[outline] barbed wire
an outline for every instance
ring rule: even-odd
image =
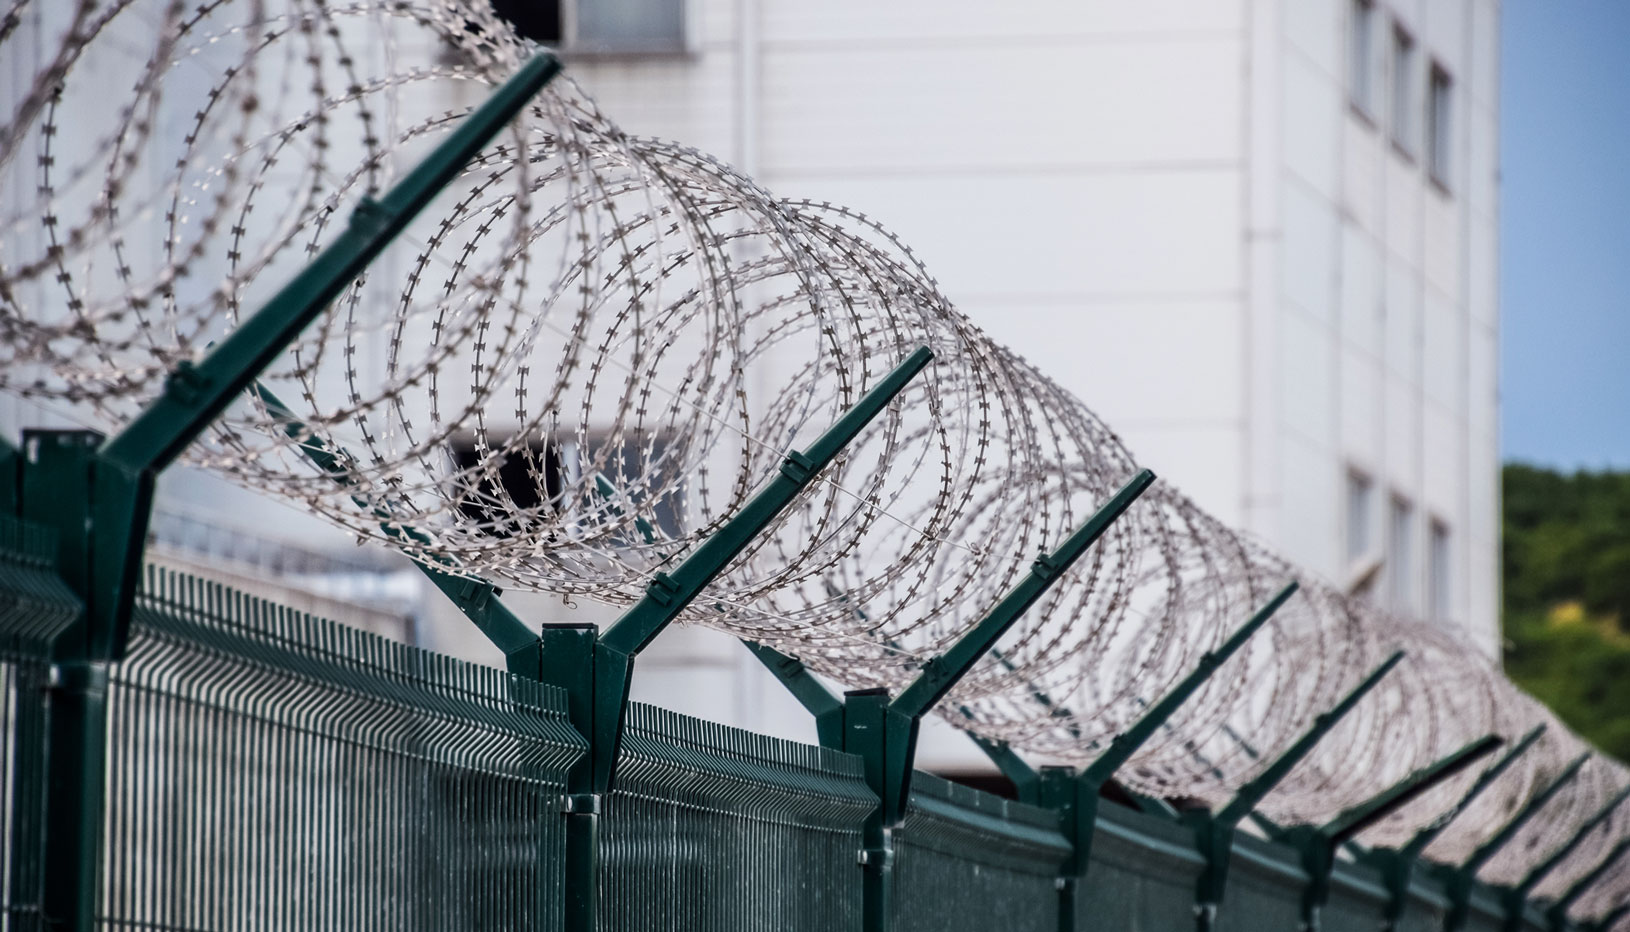
[[[558,79],[264,375],[313,434],[347,450],[344,485],[310,467],[258,394],[237,403],[187,458],[247,487],[291,500],[358,536],[515,586],[620,605],[639,599],[653,574],[717,530],[780,465],[918,345],[932,348],[935,360],[683,618],[773,646],[850,685],[901,688],[1135,472],[1137,459],[1088,407],[960,314],[909,248],[868,216],[831,203],[780,199],[726,164],[682,144],[625,134],[569,79]],[[483,4],[291,0],[42,4],[15,0],[0,23],[0,50],[33,77],[7,89],[0,138],[0,388],[120,425],[160,390],[166,373],[222,336],[325,243],[350,208],[397,177],[530,53]],[[1431,845],[1430,856],[1458,863],[1496,833],[1584,747],[1459,632],[1397,617],[1308,576],[1163,484],[1139,500],[945,701],[953,723],[1051,762],[1085,764],[1293,577],[1303,589],[1117,776],[1140,793],[1216,804],[1229,798],[1395,648],[1409,656],[1261,806],[1279,822],[1322,822],[1472,739],[1548,725],[1549,732]],[[1514,879],[1559,847],[1628,780],[1618,763],[1597,759],[1485,869],[1485,877]],[[1399,845],[1453,806],[1479,775],[1463,772],[1365,832],[1366,842]],[[1595,865],[1584,845],[1540,889],[1554,892]],[[1582,902],[1603,913],[1630,891],[1620,878]],[[1630,833],[1629,811],[1600,830],[1609,841]],[[380,528],[381,512],[418,531],[411,539]]]

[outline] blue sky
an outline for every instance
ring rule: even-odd
[[[1630,0],[1507,0],[1503,3],[1501,151],[1502,453],[1507,458],[1571,469],[1577,467],[1630,469],[1630,52]]]

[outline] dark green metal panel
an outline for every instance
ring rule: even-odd
[[[46,660],[57,637],[78,619],[84,604],[61,578],[56,568],[58,544],[56,530],[0,513],[0,660],[41,663]]]
[[[1059,869],[1070,853],[1069,843],[1059,831],[1056,813],[917,773],[903,823],[895,830],[893,928],[902,932],[935,932],[946,929],[1001,929],[1016,932],[1054,932],[1057,928],[1056,886]]]
[[[732,932],[753,929],[819,932],[859,929],[861,906],[858,860],[863,819],[876,808],[876,798],[865,782],[860,759],[842,752],[765,737],[636,703],[630,703],[615,790],[606,798],[601,835],[600,929],[610,932],[643,932],[660,929]]]
[[[153,570],[135,608],[131,651],[111,675],[104,880],[95,911],[108,926],[208,931],[247,928],[383,928],[558,929],[564,833],[559,811],[568,767],[584,753],[558,690],[391,642],[182,575]]]

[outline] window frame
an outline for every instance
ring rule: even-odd
[[[1451,192],[1452,159],[1454,150],[1453,132],[1454,128],[1454,77],[1440,61],[1433,59],[1429,65],[1425,105],[1426,109],[1424,139],[1424,157],[1429,178],[1445,193]]]
[[[1392,23],[1388,73],[1388,132],[1394,150],[1413,163],[1419,150],[1418,128],[1416,121],[1417,101],[1416,76],[1419,47],[1414,35],[1401,21],[1394,19]]]
[[[1348,36],[1347,49],[1348,58],[1347,93],[1351,109],[1373,126],[1378,123],[1379,113],[1376,73],[1376,41],[1377,25],[1381,19],[1375,0],[1349,0]]]
[[[1415,556],[1418,516],[1414,500],[1395,489],[1389,496],[1387,518],[1386,588],[1388,607],[1399,614],[1412,614],[1418,611],[1418,570]]]
[[[1427,525],[1428,529],[1426,563],[1426,612],[1429,620],[1440,623],[1451,623],[1453,619],[1453,544],[1452,533],[1448,522],[1433,513],[1428,518]]]

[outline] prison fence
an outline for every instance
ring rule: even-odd
[[[574,853],[567,844],[568,772],[584,759],[587,740],[571,726],[563,689],[389,641],[176,572],[149,567],[135,605],[130,651],[109,669],[104,797],[81,812],[99,812],[94,928],[209,931],[247,929],[570,929],[570,884],[588,876],[598,928],[609,930],[867,929],[865,825],[880,807],[860,756],[758,735],[634,702],[628,709],[614,790],[602,800],[596,850]],[[889,832],[884,874],[891,886],[884,928],[902,930],[1166,930],[1196,926],[1195,882],[1204,863],[1188,827],[1166,815],[1108,803],[1101,808],[1086,869],[1073,872],[1063,811],[1003,798],[917,771],[901,823]],[[43,765],[52,755],[50,667],[42,636],[64,629],[79,605],[51,568],[50,534],[0,520],[0,633],[5,637],[6,928],[61,928],[43,905]],[[1308,879],[1292,846],[1241,835],[1215,929],[1302,929]],[[1339,863],[1319,923],[1340,932],[1376,929],[1389,899],[1378,871],[1357,861]],[[1445,897],[1427,875],[1412,886],[1401,929],[1442,929]],[[1542,928],[1531,916],[1510,926],[1491,891],[1479,890],[1465,929]]]
[[[0,711],[4,727],[0,900],[6,929],[208,932],[243,929],[836,930],[1228,930],[1402,928],[1534,930],[1572,928],[1567,904],[1600,876],[1592,871],[1541,918],[1522,891],[1497,891],[1476,882],[1477,862],[1431,870],[1409,851],[1355,849],[1358,831],[1501,744],[1487,735],[1321,826],[1241,826],[1262,800],[1401,659],[1392,655],[1314,722],[1219,809],[1177,811],[1114,786],[1113,775],[1297,589],[1290,583],[1081,771],[1033,770],[1007,747],[980,743],[1020,789],[1018,802],[953,785],[912,768],[919,724],[1155,480],[1141,470],[894,696],[877,687],[834,696],[795,659],[760,643],[747,645],[815,718],[818,748],[725,728],[628,701],[635,661],[889,406],[934,355],[922,345],[882,377],[681,559],[665,560],[637,601],[610,626],[531,625],[506,608],[495,586],[431,547],[383,501],[366,506],[390,541],[410,542],[420,569],[505,656],[504,670],[480,668],[369,635],[184,574],[142,567],[156,479],[228,406],[252,391],[311,465],[351,495],[356,459],[296,418],[256,377],[559,70],[543,52],[523,66],[387,192],[363,200],[343,230],[276,295],[194,364],[175,364],[161,394],[110,439],[89,431],[25,431],[21,450],[0,442]],[[1582,757],[1478,852],[1484,860],[1578,770]],[[1507,763],[1533,744],[1537,730],[1501,758]]]

